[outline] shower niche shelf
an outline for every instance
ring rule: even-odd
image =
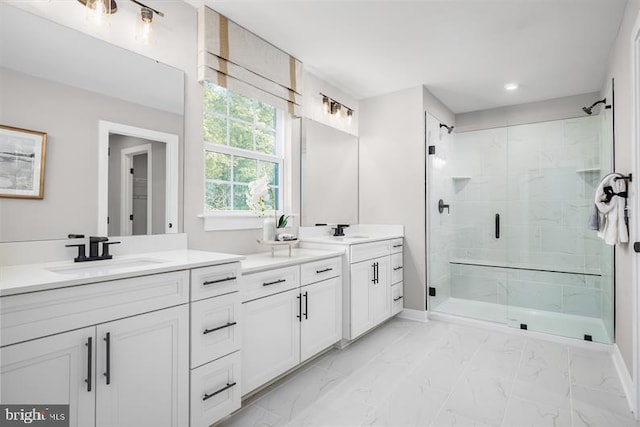
[[[456,180],[460,181],[461,180],[469,180],[473,177],[469,176],[452,176],[451,179],[455,181]]]

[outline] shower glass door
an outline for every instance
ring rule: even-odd
[[[507,243],[504,237],[504,225],[506,210],[506,181],[507,169],[506,130],[498,129],[467,133],[449,134],[436,118],[427,113],[427,141],[432,153],[427,156],[428,190],[427,200],[429,261],[428,266],[430,305],[432,311],[503,323],[507,323],[506,272],[505,268]]]
[[[594,192],[602,176],[610,172],[611,141],[606,130],[610,123],[610,110],[602,110],[602,115],[507,127],[507,212],[504,231],[507,247],[507,288],[508,324],[515,327],[600,342],[611,342],[612,322],[607,323],[604,319],[612,319],[611,306],[612,282],[611,278],[612,252],[587,225],[594,202]]]

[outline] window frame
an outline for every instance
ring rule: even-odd
[[[285,189],[285,176],[286,126],[288,122],[287,114],[279,109],[274,107],[276,115],[275,138],[275,154],[269,154],[257,151],[234,147],[205,140],[203,134],[203,166],[206,161],[206,153],[210,152],[233,156],[241,157],[258,161],[273,163],[278,165],[277,188],[279,193],[277,211],[284,211]],[[219,230],[248,229],[262,228],[263,219],[251,210],[207,210],[205,198],[203,193],[203,214],[198,216],[205,219],[205,231]],[[261,128],[253,123],[230,116],[229,106],[226,115],[213,111],[203,110],[203,114],[215,114],[227,120],[227,143],[230,139],[229,134],[231,121],[252,125],[252,135],[255,145],[255,130]],[[229,182],[233,188],[233,162],[231,162],[230,177]],[[206,170],[203,170],[203,191],[206,189],[207,180],[206,175]],[[264,217],[275,214],[273,209],[264,210]],[[256,98],[239,93],[238,94],[259,102]]]

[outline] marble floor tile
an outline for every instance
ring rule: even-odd
[[[628,407],[611,359],[607,353],[562,345],[540,339],[438,321],[424,323],[393,319],[342,350],[333,350],[243,402],[246,407],[217,426],[232,427],[301,427],[306,426],[339,427],[344,426],[487,427],[639,427]]]
[[[572,384],[574,384],[620,394],[624,393],[623,389],[614,366],[611,361],[611,355],[607,352],[591,351],[580,349],[570,349],[570,360],[571,378]]]
[[[564,404],[558,406],[545,403],[521,399],[513,396],[509,401],[502,426],[507,427],[569,427],[572,425],[571,414],[571,410],[568,399]]]
[[[465,416],[448,411],[441,411],[441,412],[435,421],[431,425],[431,427],[492,427],[491,425],[480,421],[474,420]]]
[[[484,375],[474,372],[469,372],[462,375],[461,379],[455,386],[449,398],[445,404],[444,410],[465,416],[471,419],[480,421],[488,425],[499,426],[502,420],[509,396],[513,381],[508,379]]]
[[[216,427],[278,427],[285,426],[286,422],[276,415],[262,408],[253,405],[249,405],[230,417],[221,421],[220,423],[216,424]]]
[[[313,366],[299,374],[294,376],[280,386],[266,394],[254,402],[254,405],[262,408],[278,416],[286,421],[290,421],[308,409],[312,406],[332,389],[340,384],[345,377],[344,375],[315,366]]]

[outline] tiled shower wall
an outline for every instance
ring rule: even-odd
[[[603,175],[609,172],[611,145],[607,132],[610,127],[608,115],[604,115],[477,131],[441,136],[429,122],[430,137],[437,136],[437,156],[429,156],[430,201],[429,214],[431,282],[438,290],[437,299],[432,300],[432,308],[448,296],[605,319],[605,324],[611,320],[611,250],[586,226],[596,186]],[[450,212],[439,213],[437,208],[438,197],[451,205]],[[495,238],[495,214],[500,214],[500,239]],[[568,272],[572,274],[523,270],[522,268]],[[491,264],[495,267],[462,265],[469,264]]]

